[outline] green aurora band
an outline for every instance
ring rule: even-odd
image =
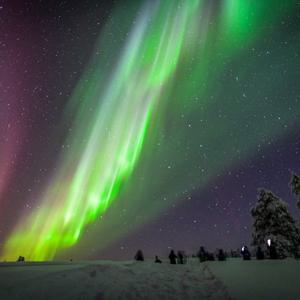
[[[5,243],[1,259],[14,260],[21,254],[28,260],[50,260],[58,257],[60,253],[83,240],[80,247],[89,243],[84,238],[84,229],[101,217],[109,218],[109,222],[100,229],[96,227],[94,231],[105,237],[104,230],[110,231],[110,238],[102,241],[98,248],[104,247],[123,235],[122,225],[118,224],[120,205],[126,205],[128,221],[143,208],[146,217],[141,220],[132,220],[132,226],[124,231],[133,230],[169,206],[170,202],[182,196],[179,191],[187,191],[204,184],[218,172],[233,164],[235,154],[226,152],[231,142],[224,139],[232,124],[220,128],[217,136],[214,124],[205,126],[200,121],[204,113],[214,115],[220,103],[209,99],[208,95],[212,88],[218,89],[217,77],[235,57],[267,31],[270,23],[275,22],[283,11],[288,12],[297,2],[276,0],[268,1],[234,0],[215,1],[185,0],[166,1],[147,1],[143,7],[133,2],[127,10],[121,5],[115,8],[112,21],[108,21],[95,47],[95,54],[77,86],[66,110],[66,119],[72,119],[72,128],[58,162],[58,168],[41,196],[40,205],[29,215],[24,215]],[[174,141],[180,141],[181,149],[188,145],[192,151],[202,143],[210,144],[216,162],[200,161],[201,169],[212,169],[206,176],[192,167],[194,160],[189,156],[190,162],[183,159],[180,151],[173,153],[176,146]],[[242,131],[236,144],[240,146],[240,159],[249,156],[255,144],[264,137],[278,137],[285,133],[281,123],[275,128],[265,128],[262,120],[260,125],[264,129],[247,139]],[[174,130],[178,115],[189,116],[194,123],[188,135],[185,130]],[[157,177],[153,165],[165,163],[165,157],[171,157],[176,166],[170,166],[177,171],[171,179],[167,166]],[[250,115],[258,100],[243,106],[245,114]],[[182,177],[183,171],[195,174],[191,183]],[[296,122],[283,115],[282,122],[292,124]],[[149,189],[154,192],[146,199],[144,189]],[[221,139],[224,152],[217,151]],[[241,112],[239,108],[231,108],[233,114]],[[117,36],[117,45],[111,40],[111,36]],[[118,31],[117,25],[124,29],[124,34]],[[279,103],[278,111],[287,104]],[[171,188],[175,181],[178,187]],[[161,201],[163,196],[168,201]],[[143,178],[142,182],[135,178]]]

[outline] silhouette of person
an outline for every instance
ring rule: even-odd
[[[144,261],[144,258],[142,250],[138,250],[134,258],[135,258],[136,261]]]
[[[226,259],[225,253],[224,253],[223,249],[219,249],[218,254],[218,260],[221,261],[225,261]]]
[[[243,260],[251,260],[251,256],[250,252],[247,247],[248,246],[243,246],[242,249],[241,253],[243,258]]]
[[[175,253],[174,254],[174,250],[171,250],[170,255],[169,253],[170,264],[176,264],[176,259],[177,257]]]
[[[200,262],[203,262],[207,260],[208,258],[208,254],[203,246],[201,246],[197,254],[197,258],[198,257]]]
[[[207,260],[210,261],[215,261],[215,258],[213,253],[211,253],[207,252]]]
[[[263,260],[264,258],[264,253],[259,245],[257,248],[256,255],[256,259],[259,260]]]
[[[274,242],[269,246],[268,247],[269,251],[270,259],[278,259],[278,256],[276,248],[274,244]]]
[[[178,260],[178,264],[183,264],[184,262],[183,261],[184,257],[182,251],[178,251],[177,254]]]
[[[155,259],[155,263],[162,263],[162,262],[158,257],[156,254]]]

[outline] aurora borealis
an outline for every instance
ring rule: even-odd
[[[299,131],[299,59],[298,51],[300,42],[298,1],[259,1],[254,4],[249,0],[202,1],[198,0],[178,1],[119,1],[110,2],[84,1],[80,3],[62,1],[55,4],[40,4],[30,1],[0,7],[8,20],[2,27],[7,32],[1,46],[6,50],[1,60],[0,167],[1,240],[2,259],[15,260],[20,254],[31,260],[49,260],[61,257],[93,257],[123,239],[151,224],[177,205],[198,195],[194,207],[200,209],[207,186],[223,177],[222,182],[226,182],[233,171],[248,164],[250,159],[269,159],[271,155],[261,154],[275,144]],[[34,29],[36,20],[45,24],[45,29]],[[268,176],[275,173],[266,166],[261,172]],[[282,164],[282,174],[290,168],[290,161]],[[245,182],[239,182],[242,186],[256,180],[255,174]],[[18,14],[27,16],[18,28]],[[296,172],[300,161],[296,154],[293,165]],[[27,29],[35,33],[26,40],[24,33]],[[201,227],[206,227],[204,218],[195,221]],[[30,191],[26,196],[21,192],[15,201],[16,192],[22,190]],[[189,219],[189,213],[184,216],[179,211],[175,217]],[[234,214],[228,216],[228,223],[236,222]],[[27,187],[35,183],[34,193]],[[288,184],[282,182],[282,190]],[[233,203],[237,208],[242,203]],[[47,171],[40,177],[41,170]],[[34,14],[36,8],[40,13]]]

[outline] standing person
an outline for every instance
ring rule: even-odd
[[[250,252],[247,247],[248,246],[243,246],[242,249],[241,253],[243,258],[243,260],[251,260],[251,256]]]
[[[207,252],[207,260],[210,261],[215,261],[215,258],[213,253]]]
[[[256,255],[256,259],[259,260],[263,260],[264,258],[264,253],[259,245],[257,248]]]
[[[226,260],[226,256],[223,250],[224,249],[219,249],[217,256],[219,261],[225,261]]]
[[[144,256],[142,250],[139,249],[136,254],[134,258],[135,258],[136,261],[144,261]]]
[[[204,261],[208,260],[208,254],[204,247],[202,246],[201,246],[197,254],[197,258],[198,257],[200,262],[204,262]]]
[[[274,242],[271,243],[270,241],[270,244],[268,244],[269,255],[270,259],[277,259],[279,258],[277,252],[276,245],[275,247]]]
[[[171,250],[170,255],[169,253],[170,264],[176,264],[176,261],[177,257],[175,253],[174,254],[174,250]]]
[[[182,251],[178,251],[177,253],[178,259],[178,264],[183,264],[183,257],[184,259]]]

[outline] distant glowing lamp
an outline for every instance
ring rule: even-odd
[[[268,239],[267,242],[267,243],[270,248],[271,244],[271,239]]]

